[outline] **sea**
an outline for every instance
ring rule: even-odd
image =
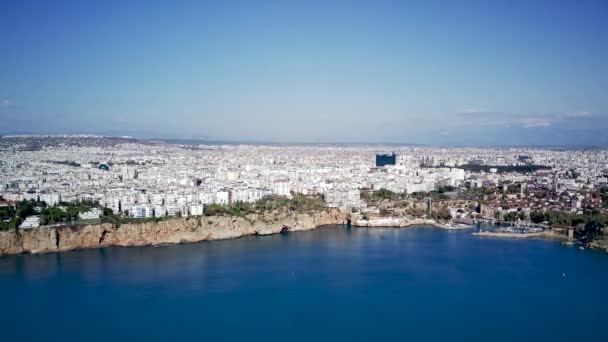
[[[49,254],[0,256],[0,341],[392,341],[608,341],[608,253],[562,245],[559,241],[540,238],[516,239],[473,236],[470,230],[449,231],[422,225],[404,229],[325,226],[315,230],[190,244],[126,248],[114,247]]]

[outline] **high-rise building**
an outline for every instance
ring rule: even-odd
[[[377,154],[376,157],[376,166],[379,167],[387,165],[395,165],[396,163],[396,157],[397,157],[395,153],[391,153],[393,154]]]

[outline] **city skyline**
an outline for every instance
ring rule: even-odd
[[[0,291],[4,310],[2,338],[7,341],[136,341],[179,340],[230,341],[287,340],[291,342],[403,340],[414,341],[607,341],[608,335],[602,324],[608,316],[606,257],[608,245],[608,0],[84,0],[1,0],[0,5]]]
[[[91,4],[63,1],[50,4],[42,2],[7,1],[0,4],[0,31],[6,39],[0,62],[0,117],[3,123],[0,134],[35,133],[84,133],[157,139],[177,138],[235,142],[302,143],[367,143],[478,146],[608,146],[608,101],[604,93],[608,86],[607,5],[600,1],[566,2],[556,7],[553,2],[501,2],[461,1],[448,4],[437,2],[411,2],[349,3],[348,7],[314,2],[283,4],[270,2],[172,3],[154,2],[122,4],[118,2]]]

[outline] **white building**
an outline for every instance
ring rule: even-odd
[[[136,169],[131,167],[127,167],[121,170],[121,175],[123,180],[134,179],[136,179],[138,175],[138,173]]]
[[[433,181],[425,181],[414,183],[407,183],[406,186],[406,191],[409,195],[410,194],[417,192],[429,192],[435,189],[435,185]]]
[[[167,216],[167,210],[164,206],[160,205],[158,205],[154,207],[154,217],[163,217]]]
[[[41,226],[40,225],[40,217],[38,216],[29,216],[25,218],[25,219],[21,224],[19,227],[21,229],[29,229],[37,227]]]
[[[24,199],[29,200],[37,201],[38,199],[38,194],[34,192],[27,192],[23,194]]]
[[[201,192],[198,194],[198,198],[201,203],[206,204],[210,204],[214,203],[215,198],[215,194],[210,192]]]
[[[93,208],[88,211],[83,213],[79,213],[78,215],[80,219],[84,220],[91,219],[96,219],[100,217],[102,213],[101,209],[97,208]]]
[[[159,193],[154,193],[149,196],[150,198],[150,203],[155,206],[160,206],[164,204],[164,198],[163,194]]]
[[[40,194],[39,199],[40,197],[40,200],[45,202],[48,206],[54,206],[60,203],[61,201],[61,197],[59,194],[53,193],[46,193],[44,194]]]
[[[189,208],[189,212],[190,216],[202,216],[204,211],[204,206],[201,204],[197,204],[199,205],[190,205]]]
[[[360,193],[359,189],[332,189],[324,191],[325,202],[328,207],[345,208],[358,208],[361,206]]]
[[[151,207],[147,205],[144,205],[140,204],[138,205],[132,206],[129,211],[129,216],[133,218],[149,218],[153,217],[153,211]]]
[[[285,196],[289,198],[291,198],[290,185],[288,180],[277,180],[279,181],[274,181],[271,186],[271,189],[274,195]]]
[[[119,213],[121,208],[120,202],[119,198],[115,197],[109,197],[100,203],[105,207],[110,209],[115,213]]]
[[[179,212],[180,212],[182,217],[188,217],[189,215],[189,206],[185,204],[181,205],[180,204],[180,208]]]
[[[177,216],[179,212],[180,214],[181,212],[180,207],[174,204],[170,205],[167,205],[166,208],[166,215],[169,216]]]
[[[137,203],[144,204],[150,203],[149,202],[149,198],[147,194],[143,193],[139,193],[137,196]]]
[[[217,191],[215,195],[215,202],[222,205],[228,205],[230,202],[230,195],[228,191],[226,190],[219,190],[221,191]]]

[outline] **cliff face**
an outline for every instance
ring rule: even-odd
[[[338,210],[329,210],[310,213],[280,212],[250,215],[244,218],[227,216],[213,217],[199,217],[167,220],[158,222],[149,222],[122,224],[118,227],[110,223],[90,225],[79,227],[45,227],[9,232],[0,232],[0,254],[33,253],[53,252],[84,248],[92,248],[108,246],[137,246],[196,242],[206,240],[227,239],[256,234],[263,235],[279,233],[284,227],[288,227],[290,231],[309,230],[322,225],[343,223],[346,219],[346,215]]]

